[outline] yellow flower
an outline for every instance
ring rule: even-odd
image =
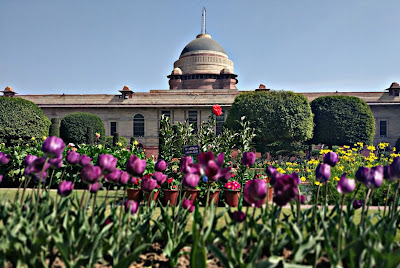
[[[396,147],[393,147],[393,152],[397,151],[396,150]]]
[[[285,173],[285,169],[284,171],[280,166],[277,170],[277,172],[281,173]]]
[[[320,185],[320,182],[319,181],[315,181],[315,185]]]
[[[133,144],[136,146],[139,144],[136,140],[135,140]]]
[[[332,179],[335,180],[340,181],[340,178],[336,176]]]
[[[305,176],[301,177],[301,181],[303,181],[303,182],[307,179],[304,177]]]
[[[98,148],[102,149],[100,148],[104,147],[100,144],[98,146]]]
[[[375,146],[371,145],[366,148],[370,151],[375,151],[376,150]]]
[[[343,148],[348,149],[351,147],[347,145],[344,145]]]
[[[35,139],[35,137],[33,137],[30,139],[34,141]]]
[[[44,136],[42,138],[43,140],[47,140],[45,139],[48,137]]]
[[[121,147],[122,147],[122,143],[120,142],[118,142],[117,145]]]
[[[95,133],[96,137],[96,139],[99,139],[100,137],[100,133]]]

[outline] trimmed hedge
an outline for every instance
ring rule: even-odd
[[[61,121],[60,118],[52,118],[51,121],[51,123],[49,131],[49,136],[55,136],[60,137],[60,125]]]
[[[312,140],[313,144],[325,144],[329,146],[338,145],[352,145],[357,142],[362,142],[366,144],[371,144],[375,133],[375,124],[373,115],[368,104],[359,98],[347,96],[325,96],[314,99],[311,103],[311,107],[314,114],[314,122],[315,126],[314,131],[314,136]]]
[[[100,133],[100,137],[99,142],[103,143],[105,139],[105,130],[104,125],[101,119],[97,115],[86,112],[77,112],[66,115],[61,121],[60,136],[66,144],[70,143],[79,144],[86,143],[90,140],[87,136],[88,132],[88,128],[91,127],[92,135],[95,135],[95,133]]]
[[[37,137],[48,136],[49,132],[50,121],[39,107],[31,101],[16,97],[0,97],[0,142],[3,142],[9,145],[16,143],[20,138],[25,141],[29,140],[33,137]]]
[[[239,121],[242,116],[246,116],[246,120],[251,121],[251,126],[257,130],[255,140],[258,150],[263,153],[268,149],[272,148],[276,151],[284,146],[305,141],[312,137],[313,123],[313,117],[309,103],[305,96],[288,91],[253,91],[239,94],[235,99],[229,112],[226,123],[229,128],[236,130],[240,129]]]

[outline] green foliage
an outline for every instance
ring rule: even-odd
[[[314,135],[312,142],[315,144],[325,144],[330,146],[335,145],[351,145],[357,142],[362,142],[366,144],[371,144],[374,137],[375,127],[374,117],[368,104],[359,98],[347,96],[325,96],[317,98],[311,102],[311,107],[314,114],[314,124],[315,122]]]
[[[60,135],[60,125],[61,121],[60,118],[52,118],[51,121],[51,123],[49,131],[49,136],[55,136],[59,137]]]
[[[119,140],[117,141],[115,146],[113,145],[114,141],[114,136],[107,136],[106,138],[105,147],[108,148],[116,147],[119,148],[126,148],[128,145],[127,139],[124,137],[119,137]],[[122,146],[119,146],[119,144],[120,142]]]
[[[77,112],[66,115],[61,121],[60,136],[64,141],[66,143],[82,144],[87,142],[87,128],[92,127],[94,133],[100,133],[99,143],[103,143],[104,141],[105,131],[103,122],[101,120],[98,116],[90,113],[84,112]]]
[[[112,145],[115,146],[116,146],[119,141],[119,135],[116,131],[113,136],[113,140]]]
[[[267,146],[271,146],[277,150],[284,145],[306,141],[312,137],[312,133],[313,125],[311,109],[309,104],[307,98],[300,94],[296,94],[289,91],[261,91],[257,92],[248,92],[242,93],[236,97],[229,112],[226,124],[230,129],[241,130],[239,119],[244,116],[250,122],[250,126],[256,129],[256,135],[255,140],[258,150],[264,153],[269,149]]]
[[[49,132],[50,120],[46,117],[41,109],[37,105],[30,101],[21,98],[11,97],[0,97],[0,142],[4,142],[8,145],[15,144],[20,139],[27,141],[34,137],[48,136]]]

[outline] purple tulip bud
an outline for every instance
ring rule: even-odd
[[[164,172],[167,166],[167,163],[163,160],[159,159],[155,165],[154,169],[156,170],[154,171],[163,172]]]
[[[57,158],[55,158],[49,159],[48,163],[49,163],[51,168],[53,169],[57,169],[62,167],[63,161],[63,156],[61,155]]]
[[[72,150],[68,150],[70,151],[67,151],[66,160],[67,163],[71,165],[74,165],[79,163],[80,159],[80,154]]]
[[[144,192],[151,192],[155,189],[157,185],[157,181],[151,178],[146,178],[146,177],[142,179],[141,186],[141,190]]]
[[[118,183],[117,182],[119,181],[121,174],[121,170],[117,169],[114,170],[114,171],[108,174],[106,174],[104,175],[104,179],[108,182]]]
[[[276,180],[276,177],[280,175],[279,171],[278,173],[277,170],[277,169],[271,165],[269,165],[266,170],[266,175],[270,177],[270,183],[273,187]]]
[[[355,190],[356,185],[355,180],[351,179],[347,179],[346,177],[346,173],[343,173],[339,182],[338,181],[337,190],[340,194],[346,194],[350,193]]]
[[[117,163],[117,159],[113,156],[109,154],[102,154],[104,155],[99,155],[97,161],[97,165],[100,166],[104,174],[108,174],[115,170],[116,168]]]
[[[352,204],[354,209],[356,210],[357,209],[361,208],[363,205],[363,201],[361,200],[354,200],[353,204]]]
[[[231,215],[231,217],[234,221],[239,223],[244,221],[246,216],[244,212],[240,211],[234,211]]]
[[[71,181],[65,181],[65,180],[61,182],[58,188],[58,194],[61,196],[65,197],[69,196],[72,192],[74,188],[74,183],[73,185]]]
[[[395,180],[395,179],[391,174],[391,172],[390,165],[386,165],[388,166],[384,166],[384,179],[385,179],[390,182]]]
[[[180,169],[181,173],[187,174],[187,172],[188,174],[190,169],[188,165],[193,163],[193,158],[189,156],[188,157],[184,156],[182,156],[180,163]]]
[[[252,166],[255,162],[256,157],[255,153],[251,152],[244,152],[242,156],[241,163],[242,161],[242,164],[248,167]]]
[[[90,165],[92,160],[93,159],[85,155],[80,155],[80,157],[79,164],[83,167],[87,165]]]
[[[88,185],[88,188],[90,192],[91,193],[93,194],[98,192],[101,189],[102,185],[100,182],[98,182]]]
[[[224,183],[228,182],[231,177],[232,177],[232,173],[230,172],[231,168],[232,167],[228,167],[220,169],[217,175],[218,179],[222,182]]]
[[[162,173],[162,172],[157,171],[155,172],[154,173],[152,177],[154,177],[152,178],[156,180],[159,185],[161,185],[166,181],[168,176]]]
[[[326,154],[324,154],[323,158],[323,162],[326,164],[330,165],[332,167],[336,166],[336,163],[337,165],[339,159],[338,154],[337,154],[333,152],[329,152]]]
[[[317,181],[321,182],[322,183],[326,183],[329,179],[331,175],[331,166],[327,164],[320,163],[317,167],[316,170],[316,177]]]
[[[395,157],[390,165],[390,172],[393,180],[400,180],[400,157]]]
[[[218,179],[219,168],[216,162],[214,161],[209,161],[204,167],[204,172],[207,177],[212,181],[217,181]]]
[[[297,197],[299,193],[298,186],[301,182],[297,173],[296,172],[292,174],[281,174],[277,176],[274,184],[274,194],[273,201],[279,206],[283,206]],[[330,167],[329,164],[328,167]]]
[[[11,157],[10,155],[3,153],[5,152],[0,152],[0,165],[5,165],[9,163]]]
[[[26,166],[30,165],[37,157],[38,159],[38,157],[34,155],[30,155],[28,154],[25,158],[24,163]]]
[[[128,182],[130,178],[130,176],[127,172],[123,171],[120,172],[120,177],[118,183],[121,185],[126,185]]]
[[[138,203],[133,200],[126,200],[124,203],[125,208],[125,212],[127,213],[130,212],[132,216],[133,215],[137,212],[138,208]]]
[[[97,182],[100,178],[101,174],[101,169],[100,167],[90,164],[84,166],[81,171],[81,177],[82,181],[88,184],[92,184]]]
[[[0,175],[0,183],[1,183],[3,179],[3,175],[1,173]]]
[[[190,212],[194,212],[193,211],[195,207],[193,204],[193,202],[187,199],[183,199],[182,204],[182,208],[185,209],[189,209]]]
[[[365,167],[359,167],[355,175],[356,180],[365,185],[369,185],[372,181],[373,180],[371,171],[369,168]]]
[[[306,200],[306,196],[304,195],[299,195],[298,194],[297,199],[301,204],[305,204]]]
[[[114,223],[113,222],[113,218],[114,217],[110,216],[106,219],[105,224],[106,225]]]
[[[141,177],[144,172],[146,168],[146,160],[143,160],[139,158],[135,155],[131,155],[130,159],[128,160],[127,167],[127,172],[132,176],[137,177]]]
[[[62,139],[55,136],[49,136],[51,137],[47,137],[42,146],[42,150],[44,153],[46,157],[53,158],[58,158],[63,153],[65,146],[65,144]]]
[[[197,174],[193,174],[189,173],[184,176],[182,180],[182,186],[185,187],[195,189],[200,179],[200,178]]]
[[[371,172],[373,173],[373,179],[371,187],[376,188],[380,187],[382,185],[384,176],[384,167],[380,165],[376,166],[371,168]]]
[[[38,173],[42,172],[44,166],[44,171],[48,171],[47,170],[50,166],[51,165],[47,162],[45,166],[46,158],[44,157],[39,157],[32,161],[32,162],[29,166],[30,172],[33,173]]]
[[[243,192],[245,201],[249,203],[249,204],[253,206],[260,207],[262,204],[262,200],[266,197],[267,193],[267,184],[265,180],[259,179],[252,179],[254,180],[247,181],[245,185],[244,190]]]
[[[223,164],[225,157],[225,153],[220,153],[217,158],[217,165],[221,168]]]
[[[41,172],[37,173],[30,173],[30,174],[35,182],[38,183],[40,180],[40,176],[41,178],[41,182],[44,183],[47,181],[45,179],[47,175],[47,171],[46,171],[42,173]]]

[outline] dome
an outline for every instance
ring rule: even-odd
[[[221,72],[221,74],[233,74],[234,73],[232,69],[230,68],[224,68]]]
[[[226,56],[226,53],[223,47],[208,34],[199,34],[195,39],[188,43],[182,51],[180,56],[181,58],[184,54],[193,52],[198,51],[213,51],[225,54]]]

